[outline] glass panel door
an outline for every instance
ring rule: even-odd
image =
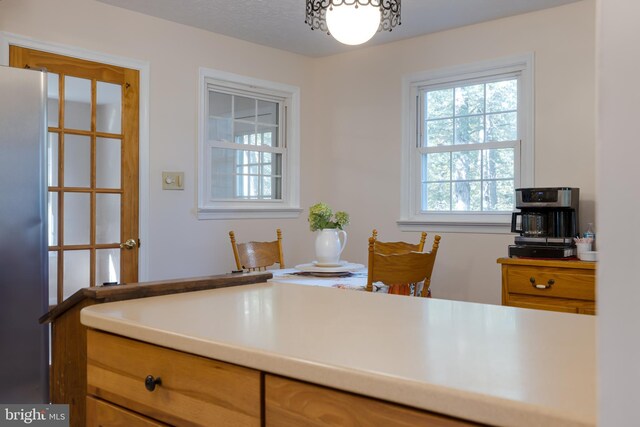
[[[138,71],[10,46],[11,66],[48,69],[48,123],[49,137],[47,143],[49,196],[48,200],[50,283],[50,305],[57,304],[82,288],[101,285],[137,281],[138,205]],[[131,239],[137,244],[123,248],[120,243]]]

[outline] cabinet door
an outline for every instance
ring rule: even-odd
[[[116,427],[164,427],[168,424],[163,424],[156,421],[131,412],[107,402],[87,396],[86,403],[87,418],[86,427],[99,427],[103,426]]]

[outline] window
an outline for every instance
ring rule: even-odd
[[[272,218],[295,217],[300,213],[298,180],[299,174],[298,140],[299,136],[299,89],[295,87],[253,79],[213,70],[201,69],[200,142],[199,219],[245,218]]]
[[[405,79],[405,127],[403,166],[403,196],[402,217],[399,223],[403,228],[430,225],[441,231],[474,231],[497,232],[509,230],[510,214],[515,207],[514,192],[516,187],[532,185],[533,153],[532,81],[531,76],[532,58],[528,56],[415,75]]]

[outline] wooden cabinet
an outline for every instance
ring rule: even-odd
[[[556,260],[546,260],[511,258],[501,258],[496,261],[502,265],[502,304],[516,307],[594,315],[596,310],[595,305],[595,280],[596,264],[592,262]]]
[[[261,373],[254,370],[193,355],[93,330],[87,330],[87,383],[88,403],[95,399],[104,409],[104,404],[113,404],[144,416],[138,425],[158,425],[154,420],[174,425],[214,426],[261,426]],[[93,408],[87,412],[87,425],[95,425],[104,418],[121,420],[131,413],[127,411],[117,413],[103,409],[101,413]]]

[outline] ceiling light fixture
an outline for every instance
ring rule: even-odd
[[[377,31],[391,31],[396,26],[401,24],[400,14],[401,0],[306,0],[306,17],[305,21],[313,30],[318,29],[332,36],[341,43],[352,45],[362,44],[372,38]]]

